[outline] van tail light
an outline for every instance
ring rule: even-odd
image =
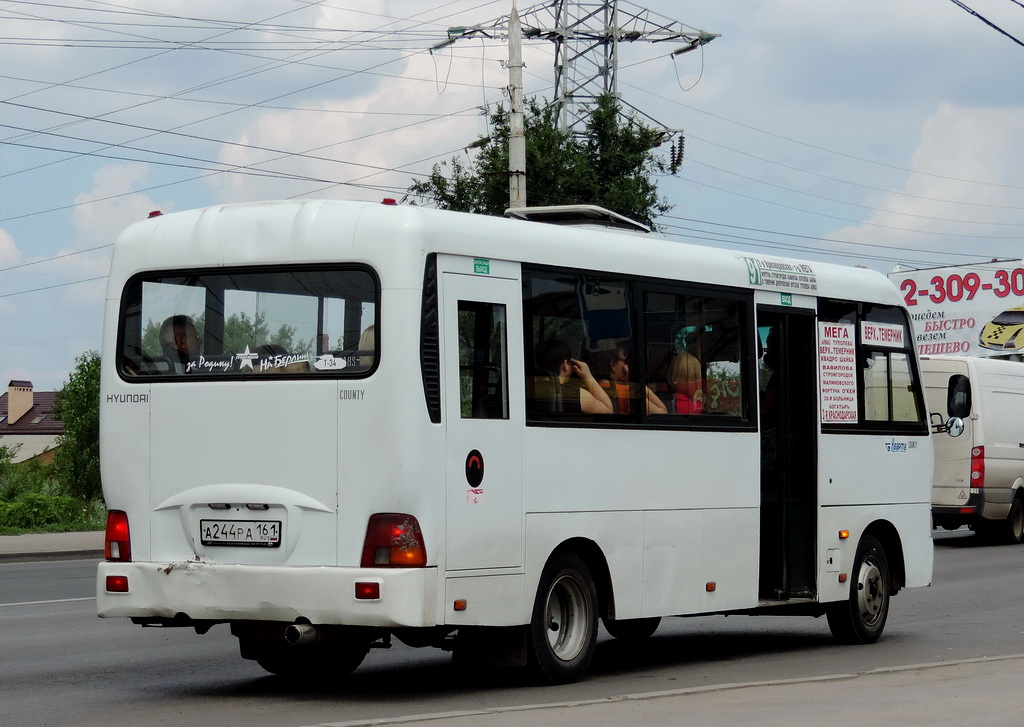
[[[128,518],[125,512],[117,510],[112,510],[108,512],[105,535],[105,557],[106,561],[123,562],[131,562],[131,547]]]
[[[418,521],[411,515],[395,513],[378,513],[371,516],[369,520],[362,555],[361,566],[366,568],[393,567],[425,567],[427,560],[426,551]]]
[[[984,487],[985,473],[984,446],[972,447],[971,454],[970,477],[970,487],[975,488]]]

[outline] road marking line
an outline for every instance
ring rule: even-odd
[[[60,603],[65,603],[87,601],[94,601],[96,597],[82,597],[84,598],[59,599],[40,601],[21,602],[11,603],[0,603],[0,607],[9,606],[17,606],[40,605]]]

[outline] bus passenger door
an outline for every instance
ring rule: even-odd
[[[815,318],[811,312],[783,311],[759,307],[757,321],[758,331],[764,352],[760,364],[761,493],[759,582],[759,595],[762,600],[785,600],[793,598],[811,598],[816,594],[815,567],[817,495],[817,406]]]
[[[446,566],[448,570],[518,567],[523,563],[522,462],[522,433],[524,417],[521,290],[518,280],[488,275],[475,275],[446,272],[441,275],[444,417],[447,434],[447,533]]]

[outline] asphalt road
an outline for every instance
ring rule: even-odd
[[[94,560],[0,564],[0,702],[4,727],[48,725],[175,724],[253,727],[318,724],[542,703],[586,700],[729,683],[816,677],[907,665],[1024,653],[1024,624],[1020,617],[1021,584],[1024,580],[1024,546],[982,546],[969,533],[938,534],[936,541],[935,579],[932,588],[905,590],[894,599],[884,639],[872,646],[844,647],[833,643],[824,619],[788,617],[710,617],[666,620],[655,636],[640,649],[604,638],[589,676],[578,684],[543,688],[519,683],[514,675],[477,673],[454,669],[447,654],[433,649],[414,650],[403,646],[373,651],[356,673],[334,689],[287,686],[238,656],[236,642],[222,625],[202,637],[187,629],[143,629],[123,620],[97,619],[94,610]],[[524,711],[522,724],[535,724]]]

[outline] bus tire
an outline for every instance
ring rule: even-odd
[[[880,542],[873,535],[864,535],[858,547],[853,572],[854,579],[848,601],[830,604],[826,613],[829,626],[834,638],[841,643],[854,644],[876,643],[884,628],[888,613],[891,595],[891,580],[887,557]]]
[[[541,577],[528,631],[528,665],[539,680],[549,684],[571,683],[580,679],[590,664],[596,648],[598,617],[596,589],[589,568],[579,556],[571,552],[561,552],[552,557],[545,567]]]
[[[620,640],[635,641],[646,639],[653,635],[659,626],[661,621],[660,617],[616,620],[606,618],[602,620],[607,631],[612,637]]]
[[[301,681],[313,683],[323,683],[347,676],[360,666],[369,650],[368,644],[358,643],[345,643],[333,641],[306,645],[274,644],[262,644],[255,651],[255,660],[267,672],[292,681]]]
[[[1020,497],[1015,497],[1012,502],[1010,508],[1007,518],[1003,523],[1001,540],[1008,544],[1019,544],[1024,542],[1024,507]]]

